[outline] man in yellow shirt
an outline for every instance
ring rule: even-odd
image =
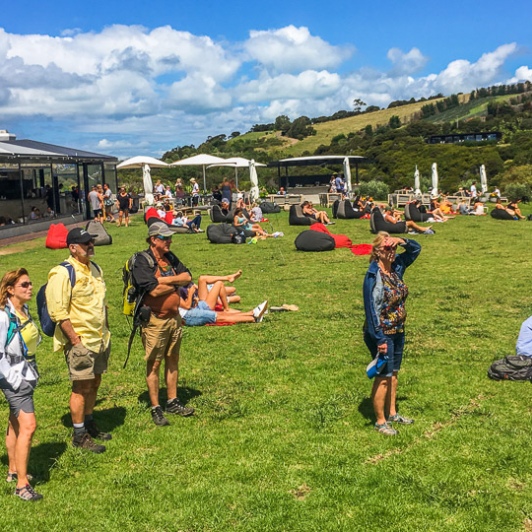
[[[73,446],[97,453],[105,452],[106,446],[95,443],[92,439],[110,440],[112,435],[99,430],[93,419],[93,411],[102,375],[107,369],[110,346],[110,334],[107,321],[106,288],[101,269],[90,260],[94,253],[94,243],[92,235],[80,228],[75,228],[68,233],[67,240],[70,256],[66,261],[71,266],[58,265],[49,272],[46,293],[46,299],[50,317],[56,324],[54,339],[54,351],[64,351],[72,386],[70,401],[70,409],[74,429]],[[71,279],[70,267],[73,269],[74,285]]]

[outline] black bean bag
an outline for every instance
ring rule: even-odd
[[[294,226],[299,226],[312,225],[313,223],[317,223],[317,220],[308,217],[303,214],[302,209],[300,205],[291,205],[289,213],[289,225]]]
[[[220,244],[229,244],[233,243],[232,237],[237,234],[241,232],[232,225],[228,223],[222,223],[220,224],[212,224],[207,227],[206,234],[208,239],[211,243]]]
[[[339,219],[358,219],[362,217],[365,213],[361,211],[355,211],[350,200],[346,199],[344,200],[336,200],[333,205],[333,217]],[[336,204],[336,209],[334,208]]]
[[[490,212],[491,217],[495,219],[502,220],[515,220],[515,218],[509,213],[505,210],[496,208]]]
[[[261,211],[262,209],[263,214],[270,214],[282,212],[280,206],[275,203],[271,202],[264,202],[260,204]]]
[[[90,220],[86,225],[86,231],[92,235],[94,239],[94,246],[112,245],[112,237],[107,232],[103,224],[95,220]]]
[[[297,236],[294,243],[297,249],[301,251],[309,251],[314,252],[329,251],[335,249],[335,241],[333,237],[325,233],[311,230],[305,230]]]
[[[209,210],[209,214],[212,222],[217,223],[221,223],[225,222],[232,223],[234,215],[231,209],[228,214],[224,215],[219,205],[213,205]]]
[[[406,222],[399,222],[395,224],[385,221],[382,213],[378,207],[376,207],[371,211],[370,222],[370,231],[375,234],[381,231],[384,231],[393,234],[407,233],[408,231],[406,224]]]
[[[414,221],[415,222],[424,222],[428,221],[431,216],[429,213],[422,213],[416,205],[412,203],[408,203],[410,204],[405,205],[405,219]],[[409,212],[409,217],[407,217],[407,208]]]

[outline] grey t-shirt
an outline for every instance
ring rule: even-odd
[[[101,205],[98,193],[94,190],[93,190],[88,194],[88,198],[90,202],[92,210],[96,210],[101,209]]]

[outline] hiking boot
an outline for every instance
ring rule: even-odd
[[[88,432],[85,432],[80,435],[74,434],[72,441],[74,447],[84,449],[94,453],[98,454],[102,453],[106,451],[106,447],[104,445],[96,444]]]
[[[85,421],[85,428],[92,438],[100,439],[101,440],[108,441],[112,439],[112,435],[110,433],[102,432],[98,427],[94,421]]]
[[[184,406],[177,398],[175,398],[167,403],[166,412],[172,414],[178,414],[184,417],[186,417],[194,414],[195,411],[194,408]]]
[[[154,423],[159,426],[166,426],[170,424],[168,420],[164,417],[162,410],[160,406],[156,406],[158,407],[152,407],[151,412],[152,418]]]
[[[36,492],[35,492],[31,485],[27,484],[21,488],[16,488],[15,495],[25,501],[34,501],[41,500],[44,496]]]

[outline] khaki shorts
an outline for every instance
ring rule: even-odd
[[[142,340],[145,351],[145,355],[144,359],[147,361],[160,361],[168,357],[179,357],[180,347],[182,336],[182,326],[181,317],[162,319],[158,318],[152,313],[148,324],[142,327]]]
[[[65,357],[69,371],[69,376],[71,381],[80,380],[90,380],[94,379],[96,375],[101,375],[107,371],[111,344],[110,343],[106,349],[102,349],[98,354],[86,348],[81,342],[74,346],[67,344],[64,349]]]

